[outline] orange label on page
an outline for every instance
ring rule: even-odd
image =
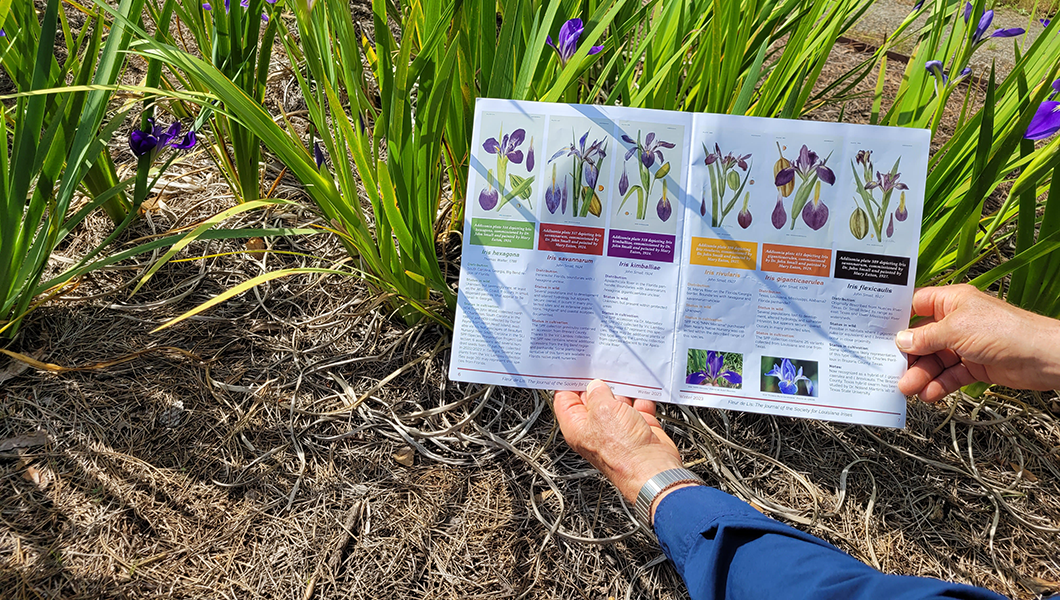
[[[728,240],[692,237],[690,260],[690,264],[736,269],[754,270],[756,266],[757,254],[757,243]]]
[[[763,271],[823,277],[828,277],[830,273],[831,257],[831,250],[794,246],[767,244],[763,244],[762,264],[761,269]]]

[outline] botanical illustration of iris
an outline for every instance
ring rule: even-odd
[[[562,158],[573,157],[570,174],[572,179],[573,191],[571,195],[571,216],[584,217],[590,214],[599,217],[602,213],[602,204],[598,193],[603,191],[603,186],[597,184],[606,154],[605,139],[598,139],[587,146],[589,131],[585,132],[576,142],[573,138],[574,134],[572,130],[572,143],[555,152],[548,162],[552,163]],[[563,177],[562,201],[559,205],[561,215],[566,211],[566,176]],[[556,165],[553,165],[553,186],[555,186],[555,175]],[[557,201],[554,191],[553,202]],[[556,212],[550,208],[550,212]]]
[[[554,215],[559,208],[561,215],[565,214],[566,210],[568,193],[567,184],[567,175],[562,176],[562,188],[557,183],[557,165],[553,163],[551,184],[546,190],[545,197],[546,208]]]
[[[796,367],[789,359],[783,358],[779,366],[775,361],[770,370],[764,373],[764,377],[774,377],[778,379],[776,386],[782,394],[792,395],[816,396],[813,381],[804,375],[803,366]],[[802,385],[800,390],[800,381]]]
[[[898,172],[900,156],[895,162],[891,170],[886,173],[875,171],[869,150],[860,150],[851,165],[856,185],[857,195],[853,197],[857,206],[850,218],[850,231],[858,239],[864,239],[871,229],[874,239],[882,242],[884,234],[888,239],[894,235],[894,221],[903,222],[908,218],[908,210],[906,206],[905,191],[909,189],[907,185],[899,180],[902,174]],[[889,212],[892,195],[896,190],[900,192],[899,204],[896,210]],[[880,199],[875,198],[879,189]]]
[[[789,229],[793,230],[800,215],[807,226],[816,231],[822,228],[827,222],[829,213],[828,208],[820,199],[821,182],[834,186],[835,176],[833,172],[826,164],[829,157],[822,159],[806,145],[802,145],[798,156],[793,162],[786,159],[778,142],[777,147],[780,156],[774,165],[775,184],[778,190],[778,199],[770,220],[776,229],[782,228],[787,221],[788,214],[784,206],[784,199],[794,192],[790,213],[791,221]],[[811,203],[810,199],[810,191],[815,192]],[[800,180],[796,191],[796,179]]]
[[[675,148],[675,144],[656,137],[655,132],[649,132],[641,141],[641,134],[639,130],[635,141],[629,135],[622,135],[623,142],[632,146],[627,150],[623,160],[623,172],[618,191],[624,198],[619,207],[619,212],[630,196],[636,193],[638,198],[636,218],[642,220],[646,218],[648,204],[656,181],[663,179],[662,194],[656,207],[657,214],[664,223],[672,214],[672,207],[668,198],[666,177],[672,165],[666,161],[662,150]],[[626,163],[635,155],[637,159],[637,166],[641,181],[640,185],[628,186],[628,175],[626,171]]]
[[[743,357],[738,353],[727,353],[694,349],[688,350],[686,373],[686,384],[695,385],[735,388],[740,388],[742,384],[742,373]]]
[[[504,134],[503,129],[496,138],[489,138],[483,144],[483,148],[487,153],[496,155],[496,168],[487,172],[487,186],[479,193],[479,205],[484,210],[489,211],[495,208],[499,211],[506,204],[517,196],[529,202],[532,192],[533,177],[524,177],[507,173],[508,163],[523,164],[524,155],[520,147],[525,142],[525,130],[521,128],[514,131],[510,134]],[[510,187],[505,192],[505,186],[510,183]]]
[[[719,146],[716,142],[712,153],[703,143],[704,156],[704,163],[709,169],[712,227],[721,227],[725,218],[735,206],[750,178],[751,154],[741,155],[730,153],[723,155]],[[748,207],[749,193],[748,193],[738,217],[738,224],[745,229],[750,225],[751,217]],[[700,210],[701,217],[706,215],[706,185],[704,189]],[[732,198],[726,201],[726,192],[733,192]]]

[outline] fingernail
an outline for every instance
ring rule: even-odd
[[[913,332],[910,330],[903,330],[897,334],[895,339],[897,347],[900,349],[906,350],[911,348],[913,344]]]
[[[588,392],[591,392],[600,387],[609,388],[607,384],[601,380],[595,379],[588,384],[587,389]]]

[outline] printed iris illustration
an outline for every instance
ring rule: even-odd
[[[703,143],[704,156],[704,163],[709,169],[711,207],[711,227],[721,227],[726,216],[732,211],[750,179],[751,154],[741,155],[730,153],[724,155],[716,142],[712,153]],[[746,193],[741,211],[738,216],[738,224],[745,229],[751,224],[751,214],[748,207],[749,193]],[[705,216],[707,192],[705,184],[700,211],[701,216]],[[726,194],[732,192],[732,197],[727,199]]]
[[[743,358],[741,354],[717,352],[712,350],[707,351],[695,349],[690,349],[687,356],[686,383],[692,385],[738,388],[742,385],[742,372]]]
[[[560,214],[564,214],[566,210],[568,193],[567,184],[567,178],[565,174],[562,179],[562,188],[557,183],[557,165],[553,163],[551,185],[546,189],[545,198],[546,207],[550,213],[555,214],[558,208],[560,210]]]
[[[856,185],[857,195],[853,197],[857,206],[850,218],[850,231],[858,240],[863,239],[871,232],[875,240],[883,241],[885,234],[888,239],[894,235],[896,220],[900,224],[908,218],[905,196],[908,186],[900,180],[901,175],[898,171],[900,160],[899,156],[888,173],[875,172],[870,150],[860,150],[851,165]],[[892,196],[896,190],[900,192],[899,204],[896,210],[890,212]]]
[[[618,191],[624,197],[619,207],[619,212],[630,196],[636,193],[638,199],[636,217],[640,221],[646,218],[647,210],[655,182],[662,179],[662,194],[656,207],[657,216],[665,223],[672,214],[672,207],[668,198],[667,183],[664,179],[670,171],[671,163],[665,160],[663,150],[675,148],[675,144],[656,137],[655,132],[650,132],[642,139],[640,130],[635,141],[628,135],[622,135],[622,141],[632,146],[627,150],[623,160],[623,172]],[[637,160],[637,167],[640,177],[640,184],[628,188],[628,176],[625,164],[635,156]]]
[[[483,144],[483,148],[487,153],[496,155],[496,167],[487,172],[487,187],[479,192],[479,205],[484,211],[499,210],[515,197],[523,198],[529,205],[534,177],[524,177],[507,173],[508,163],[523,164],[524,155],[520,147],[525,142],[525,130],[520,128],[509,134],[504,134],[502,125],[502,132],[495,138],[489,138]],[[531,152],[527,158],[528,162],[533,163],[532,144],[531,140]],[[511,184],[506,189],[506,184]]]
[[[829,213],[828,208],[820,198],[821,182],[834,186],[835,176],[833,172],[826,164],[829,157],[822,159],[806,145],[802,145],[798,157],[793,161],[787,160],[778,142],[777,147],[780,156],[774,165],[775,184],[778,189],[778,200],[771,217],[771,222],[776,229],[782,228],[788,220],[788,214],[784,206],[784,200],[794,192],[790,213],[790,230],[794,230],[800,216],[805,224],[815,231],[821,229],[827,222]],[[810,198],[811,190],[813,194],[812,203]]]
[[[779,365],[774,362],[771,370],[763,374],[766,377],[774,377],[779,380],[776,384],[781,393],[789,395],[796,395],[815,396],[813,383],[812,380],[804,375],[804,371],[802,365],[797,368],[789,359],[784,358]],[[800,389],[800,382],[802,382],[802,389]]]
[[[599,217],[602,213],[602,204],[598,193],[603,191],[603,186],[598,184],[599,176],[606,154],[606,144],[604,139],[595,140],[587,146],[589,133],[587,130],[579,139],[555,152],[548,162],[553,163],[562,158],[572,157],[570,176],[572,180],[571,207],[571,216],[584,217],[590,214]],[[555,195],[560,188],[555,188],[556,165],[553,164],[553,174],[552,203],[560,207],[560,214],[565,214],[567,202],[566,176],[563,177],[562,196]],[[546,194],[546,204],[552,213],[557,212],[548,204],[550,195]]]

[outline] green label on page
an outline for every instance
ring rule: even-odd
[[[535,227],[534,223],[488,219],[472,219],[470,245],[528,249],[533,249]]]

